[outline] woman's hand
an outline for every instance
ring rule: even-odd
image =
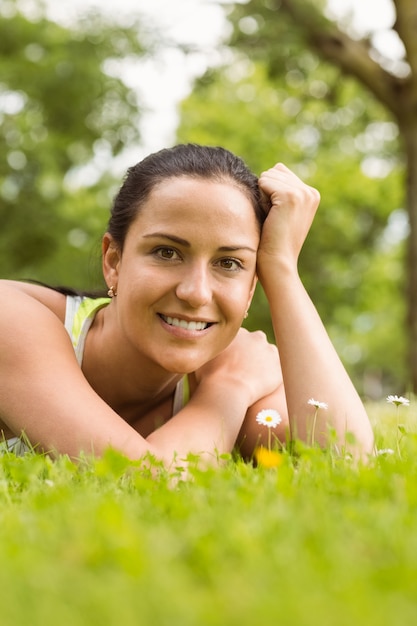
[[[304,183],[290,170],[283,164],[279,163],[262,173],[258,180],[261,191],[270,198],[271,208],[263,226],[262,235],[258,255],[258,263],[262,281],[263,262],[270,263],[272,257],[275,263],[283,263],[285,268],[296,269],[298,257],[315,215],[320,199],[320,195],[318,191]],[[268,265],[264,268],[268,272]]]
[[[196,379],[197,383],[211,379],[218,385],[223,386],[229,384],[234,388],[240,388],[240,393],[247,397],[246,403],[248,407],[261,398],[268,395],[274,391],[282,381],[280,362],[277,349],[275,345],[268,343],[266,336],[262,331],[250,332],[241,328],[234,340],[222,353],[199,369],[196,373]]]

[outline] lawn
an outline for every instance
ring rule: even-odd
[[[276,625],[389,626],[417,624],[417,435],[417,409],[412,401],[410,407],[370,406],[369,411],[376,430],[378,447],[392,450],[359,467],[331,452],[297,446],[294,453],[283,452],[279,468],[254,467],[237,460],[226,460],[224,467],[202,471],[194,469],[190,480],[173,482],[172,476],[156,468],[157,477],[128,463],[124,458],[110,451],[103,459],[72,464],[65,456],[55,461],[34,454],[19,458],[10,454],[0,457],[0,626],[142,626],[238,626]]]

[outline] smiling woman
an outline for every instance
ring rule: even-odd
[[[107,231],[103,237],[103,274],[109,289],[106,297],[94,298],[32,284],[1,281],[2,307],[0,311],[0,394],[3,438],[10,441],[24,433],[34,448],[78,457],[80,452],[100,454],[110,445],[135,460],[148,452],[168,463],[185,459],[189,451],[211,462],[237,445],[244,456],[252,457],[255,447],[267,438],[255,416],[269,406],[282,417],[275,434],[284,442],[289,432],[308,441],[312,438],[311,425],[314,418],[313,440],[325,445],[329,424],[336,430],[340,445],[344,445],[347,430],[356,437],[356,452],[365,455],[372,451],[373,440],[370,425],[362,405],[299,278],[296,261],[319,202],[319,195],[280,163],[257,178],[240,159],[225,149],[187,144],[157,152],[128,170],[127,176],[113,204]],[[240,327],[251,303],[258,276],[268,297],[279,351],[260,332],[250,333]],[[325,399],[330,411],[318,414],[307,402],[313,396]]]
[[[146,368],[151,372],[157,363],[164,370],[179,374],[194,372],[223,351],[236,335],[251,301],[255,285],[256,253],[259,243],[259,228],[251,202],[241,190],[228,182],[217,182],[210,179],[192,178],[181,175],[160,182],[151,192],[130,226],[123,245],[123,253],[111,233],[105,234],[103,242],[105,280],[117,289],[119,319],[132,346],[143,358],[147,357]],[[241,225],[237,233],[236,226],[240,221]],[[130,316],[134,310],[134,321]]]

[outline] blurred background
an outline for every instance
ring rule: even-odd
[[[109,208],[127,167],[152,151],[183,141],[225,146],[242,157],[256,173],[282,160],[308,183],[320,189],[322,205],[301,254],[300,273],[352,378],[364,398],[379,399],[386,393],[417,392],[417,212],[417,26],[417,7],[398,1],[253,0],[226,3],[219,0],[60,0],[0,0],[0,271],[2,278],[33,279],[85,289],[101,288],[100,241],[107,224]],[[259,288],[247,322],[249,329],[262,328],[273,338],[265,296]]]

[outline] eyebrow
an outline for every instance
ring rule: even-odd
[[[169,240],[185,247],[191,247],[191,244],[186,240],[175,235],[165,233],[161,232],[157,232],[148,234],[142,236],[145,238],[161,238]],[[246,250],[256,254],[257,250],[251,247],[244,245],[238,245],[234,246],[219,246],[218,251],[226,252],[230,252],[242,250]]]

